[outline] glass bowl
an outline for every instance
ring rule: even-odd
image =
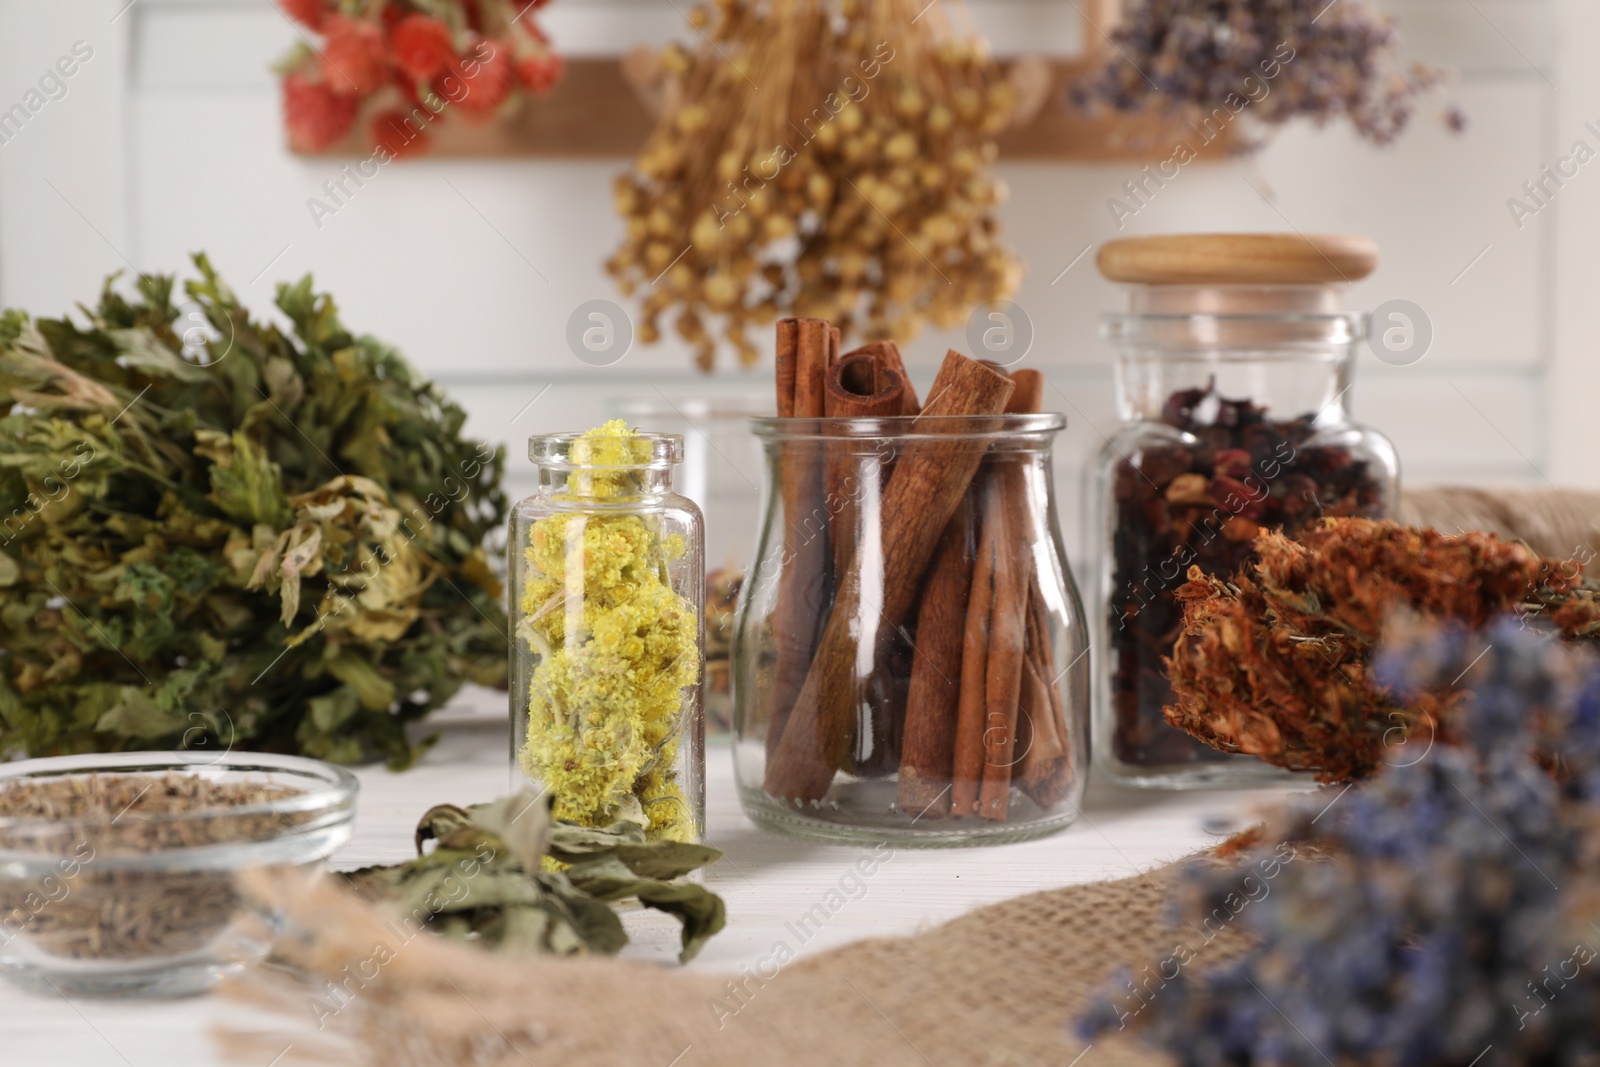
[[[17,805],[0,803],[0,973],[14,983],[40,992],[85,996],[179,996],[202,992],[224,977],[263,959],[269,948],[256,912],[235,891],[236,874],[267,869],[317,876],[331,854],[351,838],[358,782],[350,772],[312,759],[251,753],[201,757],[192,752],[147,752],[67,756],[0,764],[0,798],[23,782],[86,793],[105,787],[107,778],[178,775],[200,779],[204,786],[258,786],[263,796],[241,805],[201,804],[173,812],[140,811],[141,792],[120,812],[6,814]]]

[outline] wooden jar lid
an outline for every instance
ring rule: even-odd
[[[1374,241],[1357,235],[1258,234],[1183,234],[1116,239],[1103,245],[1096,256],[1099,269],[1105,277],[1118,282],[1149,285],[1325,285],[1359,281],[1375,271],[1380,253]]]

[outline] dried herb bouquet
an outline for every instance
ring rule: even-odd
[[[1445,81],[1446,71],[1428,64],[1403,62],[1395,23],[1369,0],[1136,0],[1109,36],[1103,62],[1072,88],[1075,101],[1093,111],[1135,113],[1151,107],[1187,123],[1207,145],[1242,112],[1262,127],[1277,127],[1302,117],[1319,126],[1345,118],[1358,135],[1381,145],[1393,142],[1404,131],[1428,96]],[[1453,106],[1442,116],[1452,129],[1463,129],[1466,118]],[[1242,137],[1240,148],[1259,148],[1258,142]]]
[[[296,151],[317,152],[333,146],[348,134],[365,110],[370,116],[369,162],[384,163],[425,153],[440,122],[482,123],[516,109],[527,97],[545,94],[562,79],[565,64],[536,19],[548,0],[278,0],[278,6],[301,38],[276,67],[282,75],[283,111],[289,143]],[[314,47],[307,32],[323,37]]]
[[[1400,608],[1430,620],[1452,620],[1480,629],[1495,615],[1546,616],[1565,637],[1591,639],[1600,633],[1600,591],[1583,579],[1581,562],[1543,557],[1520,544],[1473,531],[1454,536],[1384,521],[1343,518],[1326,520],[1292,540],[1280,532],[1263,532],[1255,541],[1255,560],[1228,583],[1190,570],[1190,581],[1177,592],[1184,608],[1184,631],[1166,662],[1177,703],[1165,707],[1166,720],[1220,750],[1250,754],[1279,767],[1316,771],[1324,782],[1369,777],[1417,731],[1430,740],[1452,741],[1451,713],[1463,696],[1452,683],[1429,686],[1401,698],[1373,679],[1371,660],[1387,619]]]
[[[660,57],[672,79],[667,108],[631,170],[615,181],[615,201],[628,233],[606,266],[626,295],[640,294],[640,341],[653,344],[664,333],[663,317],[694,350],[701,370],[713,369],[720,333],[745,367],[760,358],[748,331],[786,315],[829,319],[849,338],[910,340],[928,323],[943,329],[961,325],[974,306],[1013,295],[1022,267],[1001,240],[997,211],[1006,187],[992,172],[997,137],[1010,120],[1017,94],[981,41],[963,31],[959,5],[927,5],[921,0],[716,0],[689,8],[692,45],[672,44]]]
[[[313,293],[310,276],[278,289],[277,303],[293,334],[251,318],[203,255],[194,257],[201,277],[185,286],[195,310],[185,319],[172,277],[140,276],[131,302],[108,281],[87,322],[33,319],[13,310],[0,319],[0,754],[211,746],[289,751],[345,762],[378,756],[403,767],[418,754],[403,727],[445,703],[465,681],[504,685],[506,617],[483,543],[503,519],[502,458],[494,448],[462,437],[465,414],[383,342],[347,331],[330,297]]]

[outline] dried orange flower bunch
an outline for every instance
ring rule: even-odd
[[[747,367],[759,358],[748,327],[770,325],[780,314],[828,319],[850,334],[907,341],[928,321],[945,328],[960,324],[973,306],[1012,294],[1021,266],[999,241],[995,210],[1004,188],[991,172],[997,135],[1007,123],[1016,97],[981,41],[952,33],[943,4],[920,13],[918,0],[712,0],[689,13],[702,44],[669,46],[662,61],[673,80],[663,116],[631,170],[616,180],[616,207],[627,223],[627,237],[607,265],[625,293],[643,292],[640,340],[659,340],[662,315],[692,347],[703,370],[714,364],[717,325]]]
[[[1316,771],[1322,781],[1341,781],[1367,777],[1414,732],[1450,741],[1450,712],[1461,696],[1452,686],[1398,698],[1372,680],[1371,659],[1386,619],[1399,609],[1480,628],[1497,614],[1545,615],[1567,637],[1593,637],[1600,628],[1600,593],[1581,583],[1579,563],[1543,557],[1524,546],[1481,533],[1446,534],[1385,521],[1329,519],[1292,540],[1277,531],[1261,534],[1254,543],[1258,560],[1229,583],[1203,576],[1196,567],[1178,594],[1184,608],[1184,632],[1166,663],[1178,703],[1164,708],[1168,721],[1220,750],[1249,754],[1283,768]]]

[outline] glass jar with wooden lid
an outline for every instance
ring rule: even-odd
[[[1104,277],[1127,286],[1128,310],[1104,315],[1101,335],[1116,347],[1116,395],[1121,426],[1109,440],[1097,465],[1100,537],[1095,744],[1101,766],[1122,784],[1166,789],[1229,783],[1282,774],[1243,754],[1217,750],[1168,724],[1163,709],[1174,702],[1163,661],[1182,635],[1183,613],[1176,594],[1192,567],[1225,579],[1253,560],[1252,540],[1264,529],[1280,528],[1290,535],[1325,516],[1383,517],[1398,501],[1398,462],[1390,441],[1351,419],[1351,384],[1356,348],[1366,337],[1367,315],[1342,308],[1343,290],[1377,268],[1378,248],[1364,237],[1297,234],[1195,234],[1121,239],[1101,247],[1097,262]]]

